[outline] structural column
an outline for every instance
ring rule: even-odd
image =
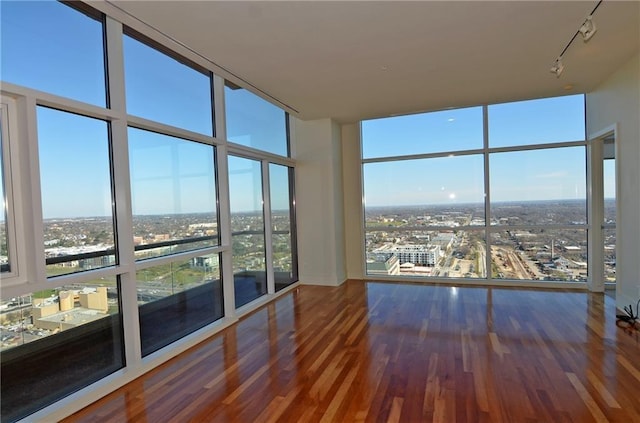
[[[337,123],[329,119],[306,121],[292,119],[293,139],[295,143],[294,154],[296,161],[296,205],[299,267],[299,276],[301,283],[319,285],[339,285],[346,280],[345,261],[342,158],[342,151],[340,127]]]

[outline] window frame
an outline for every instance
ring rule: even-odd
[[[231,149],[236,150],[238,155],[245,155],[249,157],[255,157],[259,159],[267,157],[271,157],[278,162],[283,159],[290,161],[293,153],[291,141],[291,121],[289,111],[280,107],[249,89],[235,84],[232,80],[225,79],[223,85],[222,90],[225,95],[223,98],[223,107],[225,111],[225,135],[228,143]],[[242,144],[228,140],[227,125],[226,127],[228,113],[227,109],[226,92],[227,88],[231,90],[241,89],[263,101],[269,103],[276,108],[283,112],[283,121],[285,133],[285,143],[286,155],[282,155],[255,147]]]
[[[59,107],[52,106],[36,103],[36,125],[38,125],[37,118],[37,108],[43,108],[84,118],[96,120],[102,122],[106,125],[106,130],[105,135],[107,143],[107,158],[108,162],[109,182],[111,205],[110,209],[111,213],[110,220],[113,231],[113,253],[109,254],[99,255],[95,257],[107,257],[113,254],[114,260],[114,264],[91,269],[57,275],[46,275],[47,281],[54,280],[68,276],[117,267],[119,263],[119,249],[117,237],[116,204],[116,199],[114,177],[114,158],[112,141],[111,120],[90,115],[76,111],[69,110]],[[40,188],[40,206],[42,206],[42,191],[40,182],[39,186]],[[41,215],[41,223],[44,237],[44,217]],[[38,144],[37,152],[39,155],[40,136],[35,144]],[[40,163],[38,160],[38,175],[41,177],[40,173],[41,169]],[[45,257],[45,268],[50,265]],[[60,261],[60,263],[64,263],[68,261]]]
[[[133,129],[151,133],[155,135],[164,136],[181,141],[212,147],[213,178],[215,193],[215,214],[216,218],[217,230],[215,241],[215,245],[206,246],[193,248],[172,253],[150,256],[152,257],[143,257],[135,258],[135,245],[134,248],[134,257],[136,265],[143,262],[161,258],[174,256],[194,252],[204,252],[207,254],[218,253],[222,247],[220,223],[221,222],[219,192],[220,186],[218,164],[218,145],[209,139],[205,141],[186,137],[183,135],[174,135],[173,131],[169,132],[164,132],[153,126],[144,128],[136,125],[129,124],[126,130]],[[178,245],[182,244],[189,245],[188,238],[180,238],[182,239],[170,240],[176,243],[172,245]],[[133,201],[133,180],[130,176],[130,187],[131,193],[130,200]],[[130,153],[131,146],[129,142],[129,135],[127,135],[127,142]],[[131,217],[133,227],[133,221],[134,215],[132,212]],[[131,153],[129,155],[129,165],[131,161]],[[132,226],[132,235],[135,234]]]
[[[491,284],[525,285],[544,286],[561,286],[583,284],[588,284],[592,279],[591,273],[587,274],[586,281],[575,281],[567,282],[560,280],[543,281],[532,279],[508,279],[493,277],[492,272],[491,245],[492,235],[506,230],[522,230],[546,228],[553,229],[584,230],[587,236],[587,251],[589,251],[589,233],[592,229],[591,217],[588,209],[589,193],[587,189],[590,163],[587,158],[587,150],[588,142],[585,127],[585,138],[581,140],[508,146],[489,147],[489,129],[488,110],[491,105],[483,104],[483,147],[478,149],[447,151],[433,153],[415,154],[407,156],[396,156],[390,155],[382,157],[364,158],[361,153],[362,199],[362,229],[364,237],[361,243],[362,273],[366,279],[376,278],[382,280],[398,281],[404,279],[434,281],[443,280],[448,282],[467,281],[480,281]],[[428,159],[452,156],[460,156],[482,154],[484,158],[484,172],[480,176],[484,179],[485,194],[484,198],[485,218],[485,225],[457,227],[454,229],[465,231],[483,231],[484,235],[486,251],[485,257],[486,265],[486,278],[444,277],[436,276],[430,277],[401,275],[397,276],[377,275],[367,272],[367,230],[380,231],[379,227],[367,227],[366,195],[364,181],[365,165],[371,163],[389,162],[418,159]],[[492,225],[491,221],[490,156],[495,153],[516,152],[551,150],[565,147],[583,147],[585,154],[585,224],[569,224],[547,225],[542,224],[504,225]],[[428,231],[452,231],[450,226],[428,226]],[[586,94],[581,94],[583,98],[582,103],[586,114]],[[360,135],[361,151],[363,150],[364,137]],[[412,229],[407,227],[398,229],[398,231]],[[587,257],[588,264],[591,259]]]
[[[122,60],[123,67],[127,67],[125,61],[124,40],[125,36],[169,58],[206,77],[209,81],[208,86],[210,106],[210,115],[211,133],[209,134],[184,127],[169,124],[153,119],[137,115],[133,115],[128,112],[128,121],[130,126],[164,134],[160,128],[165,127],[168,131],[176,130],[180,133],[185,134],[193,134],[187,138],[196,137],[204,137],[204,139],[217,138],[216,97],[214,85],[214,73],[203,66],[156,41],[152,38],[126,25],[122,25],[121,37],[122,45],[122,56],[118,59]],[[124,68],[123,73],[124,82],[126,86],[126,68]],[[172,135],[184,138],[184,135]],[[126,102],[126,87],[125,88],[125,104]]]
[[[2,286],[20,283],[24,280],[20,277],[25,273],[21,271],[24,253],[20,247],[22,243],[18,242],[17,233],[19,233],[18,222],[22,214],[20,208],[19,194],[20,190],[14,190],[14,168],[13,164],[17,163],[17,145],[13,141],[13,136],[16,125],[13,118],[15,114],[15,100],[3,97],[0,100],[0,115],[2,135],[2,171],[5,208],[5,219],[7,243],[8,269],[2,273]]]

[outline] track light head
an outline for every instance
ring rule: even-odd
[[[562,57],[558,57],[552,67],[550,68],[550,72],[555,73],[556,77],[560,77],[561,73],[563,72],[564,66],[562,62]]]
[[[588,41],[595,33],[597,30],[597,28],[595,24],[592,20],[592,16],[589,16],[585,21],[578,31],[582,35],[584,42]]]

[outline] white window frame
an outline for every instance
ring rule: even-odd
[[[4,191],[6,202],[6,224],[7,242],[10,270],[2,274],[0,285],[3,288],[20,284],[27,282],[26,259],[26,239],[18,240],[17,234],[24,233],[24,228],[22,192],[21,186],[23,169],[19,166],[20,156],[20,149],[17,132],[18,128],[16,100],[6,96],[0,96],[0,118],[2,122],[2,144]]]
[[[590,253],[592,244],[590,235],[593,225],[589,207],[590,197],[589,187],[587,184],[586,201],[586,223],[578,225],[566,224],[547,225],[537,224],[509,225],[491,225],[490,156],[495,153],[537,151],[571,147],[582,147],[585,151],[585,183],[588,184],[591,164],[586,155],[589,143],[585,132],[585,139],[510,146],[491,147],[489,143],[489,130],[488,109],[491,104],[483,104],[483,147],[479,149],[448,151],[400,156],[388,156],[369,158],[361,158],[361,175],[364,175],[365,165],[371,163],[394,162],[405,160],[427,159],[453,156],[478,155],[482,154],[484,158],[484,167],[483,174],[485,195],[484,199],[485,221],[484,225],[455,227],[459,231],[484,231],[485,248],[487,252],[491,251],[491,235],[507,230],[552,229],[562,230],[566,229],[584,230],[587,240],[588,267],[593,259]],[[362,202],[362,233],[364,237],[361,243],[362,274],[366,280],[381,280],[395,282],[411,281],[471,284],[483,283],[498,286],[526,286],[552,288],[583,287],[592,287],[592,281],[591,267],[587,270],[587,277],[585,281],[567,281],[559,280],[543,281],[532,279],[514,279],[493,277],[491,270],[492,258],[490,253],[485,254],[485,265],[486,273],[485,277],[472,278],[458,277],[394,275],[376,275],[367,273],[366,262],[367,255],[366,238],[368,232],[374,232],[378,230],[394,231],[386,227],[366,226],[366,204]],[[428,228],[416,227],[402,227],[396,231],[424,230],[428,231],[453,230],[448,226],[429,226]],[[364,140],[361,129],[360,134],[361,151]],[[362,191],[362,199],[366,194],[363,178]]]

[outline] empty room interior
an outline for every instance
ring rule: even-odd
[[[0,1],[0,150],[2,211],[0,215],[0,421],[9,422],[640,422],[640,1],[119,1]]]

